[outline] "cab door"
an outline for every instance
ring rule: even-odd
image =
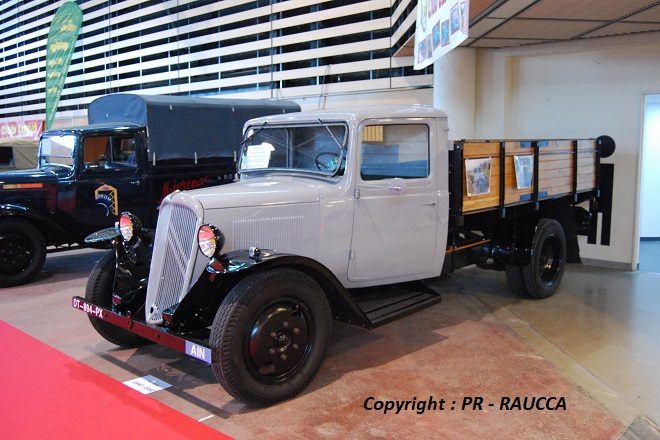
[[[138,134],[117,134],[86,136],[82,141],[82,164],[78,189],[78,222],[86,234],[114,225],[123,211],[130,211],[143,220],[151,203],[147,195],[146,175],[142,167],[143,161],[140,156],[144,149],[141,147],[142,137]]]
[[[408,119],[364,123],[361,127],[361,144],[358,149],[358,170],[356,177],[355,204],[351,250],[349,260],[348,277],[351,282],[365,282],[373,280],[396,282],[398,278],[413,277],[432,272],[435,263],[438,226],[438,196],[437,185],[431,173],[430,127],[424,123]]]

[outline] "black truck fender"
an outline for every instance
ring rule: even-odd
[[[146,295],[146,288],[150,263],[153,249],[153,239],[156,232],[152,229],[141,229],[136,231],[135,238],[130,241],[123,240],[119,231],[115,226],[95,232],[84,239],[87,246],[107,246],[112,244],[115,264],[113,276],[114,280],[112,287],[112,300],[113,308],[118,312],[136,316],[143,312]]]
[[[37,227],[43,235],[47,245],[53,245],[58,246],[66,244],[80,244],[80,240],[55,223],[48,217],[38,211],[28,207],[21,206],[10,204],[0,204],[0,221],[9,218],[17,218],[25,220]]]
[[[572,206],[566,199],[562,198],[550,200],[543,208],[541,212],[540,218],[550,218],[558,221],[564,230],[566,241],[567,263],[581,263],[576,220],[577,214],[574,213],[575,210],[581,210],[582,208]]]
[[[163,311],[164,327],[177,333],[195,333],[211,325],[218,309],[233,287],[242,280],[253,274],[284,267],[302,272],[314,280],[326,295],[334,319],[336,320],[366,327],[370,326],[369,320],[347,291],[336,278],[333,273],[317,261],[301,256],[251,248],[231,252],[211,259],[198,279],[193,285],[181,303]]]

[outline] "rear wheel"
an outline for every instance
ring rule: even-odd
[[[40,271],[44,264],[46,256],[46,244],[43,233],[27,220],[11,219],[0,221],[0,287],[8,287],[24,284],[32,280]]]
[[[289,269],[276,269],[250,275],[233,288],[218,310],[211,331],[210,339],[214,374],[221,385],[237,400],[257,406],[268,405],[291,398],[303,391],[316,375],[325,356],[331,333],[331,317],[330,308],[324,293],[318,284],[310,277],[298,271]]]
[[[539,221],[535,231],[532,246],[531,260],[529,264],[523,265],[521,269],[523,282],[527,293],[532,297],[541,299],[551,297],[558,288],[564,273],[566,257],[566,241],[564,232],[560,223],[553,219],[544,218]]]
[[[112,294],[115,274],[116,258],[114,250],[106,253],[98,262],[90,274],[86,288],[85,299],[90,302],[101,307],[108,309],[112,308]],[[88,317],[93,327],[103,338],[116,345],[127,348],[133,348],[148,345],[150,341],[128,331],[88,314]]]

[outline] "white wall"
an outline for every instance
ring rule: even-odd
[[[660,92],[660,34],[650,33],[630,36],[592,39],[567,43],[534,45],[517,48],[476,50],[474,137],[483,139],[504,138],[588,138],[606,134],[613,137],[617,145],[615,154],[602,162],[615,164],[614,202],[611,246],[588,245],[585,238],[580,241],[582,257],[590,264],[633,270],[637,263],[638,243],[638,221],[642,118],[645,93]]]
[[[646,95],[645,99],[643,144],[641,174],[640,219],[640,237],[656,238],[660,237],[660,205],[658,195],[658,188],[660,188],[660,173],[658,169],[660,162],[660,95]]]
[[[476,53],[475,49],[456,48],[438,60],[434,64],[434,76],[433,105],[448,114],[449,140],[475,139],[476,68]]]

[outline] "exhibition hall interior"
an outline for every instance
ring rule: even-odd
[[[56,438],[291,439],[474,438],[515,439],[660,439],[660,207],[656,193],[660,155],[660,2],[600,0],[168,0],[13,0],[0,4],[0,384],[3,391],[0,437],[8,439]]]

